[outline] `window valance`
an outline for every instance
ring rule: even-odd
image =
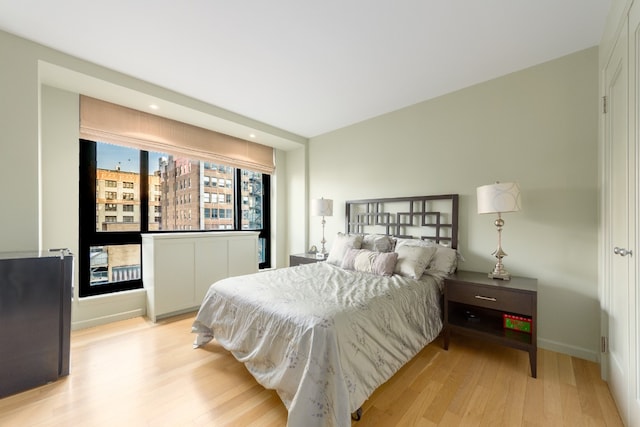
[[[80,96],[80,138],[128,146],[144,150],[179,155],[195,159],[200,159],[264,173],[272,174],[275,170],[273,148],[188,124],[154,115],[85,96]]]

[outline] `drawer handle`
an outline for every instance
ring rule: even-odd
[[[475,295],[475,298],[478,299],[489,301],[495,302],[497,301],[496,298],[491,297],[487,297],[479,295]]]

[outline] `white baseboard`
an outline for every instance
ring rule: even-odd
[[[194,313],[194,314],[199,310],[199,306],[196,306],[192,307],[176,311],[169,313],[164,314],[156,317],[156,323],[162,320],[176,316],[188,313]]]
[[[83,329],[102,325],[118,321],[144,316],[146,313],[146,311],[142,309],[137,309],[126,312],[123,312],[82,321],[72,322],[71,329],[74,330]]]
[[[564,343],[557,342],[550,340],[542,339],[538,338],[538,347],[557,352],[565,354],[582,359],[594,362],[599,363],[599,352],[579,347],[568,345]]]

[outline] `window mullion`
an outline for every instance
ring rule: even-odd
[[[146,151],[140,151],[140,192],[139,196],[140,202],[140,231],[143,232],[149,231],[149,161],[148,163],[149,153]]]
[[[235,205],[234,214],[234,230],[242,230],[242,193],[241,176],[242,170],[239,168],[235,168],[234,191],[234,207]]]

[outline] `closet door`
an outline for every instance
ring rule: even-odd
[[[605,116],[605,152],[608,153],[606,165],[606,174],[608,185],[606,189],[608,206],[606,224],[608,238],[604,248],[607,268],[607,281],[604,312],[607,316],[608,356],[606,360],[609,385],[623,420],[628,423],[630,379],[630,363],[631,341],[629,324],[631,319],[629,299],[630,287],[630,256],[625,252],[629,250],[630,219],[629,214],[630,175],[629,152],[629,102],[627,25],[625,25],[618,38],[604,71],[605,91],[607,110]]]
[[[640,337],[640,294],[637,281],[640,276],[637,247],[640,229],[640,223],[638,218],[640,198],[637,193],[640,189],[640,177],[637,170],[640,163],[639,159],[640,151],[640,24],[640,3],[635,1],[629,13],[629,39],[630,101],[630,166],[630,177],[631,181],[629,210],[632,219],[631,223],[633,228],[630,233],[630,246],[633,246],[633,253],[629,260],[631,266],[630,277],[629,309],[630,313],[630,363],[629,416],[628,425],[640,425]]]

